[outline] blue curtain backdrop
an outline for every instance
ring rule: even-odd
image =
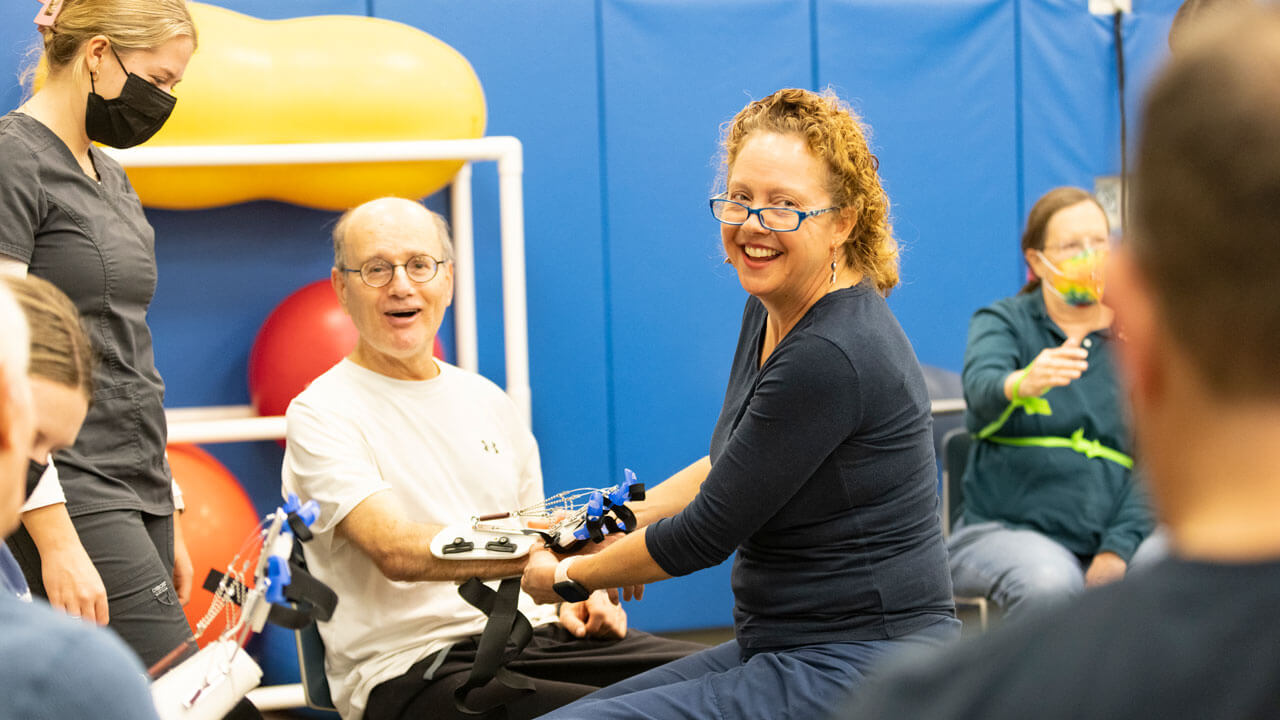
[[[1089,16],[1084,0],[476,0],[215,0],[214,4],[268,19],[335,13],[379,16],[416,26],[454,46],[472,62],[486,90],[489,134],[513,134],[524,142],[529,325],[534,430],[540,442],[548,491],[617,481],[626,466],[652,484],[706,453],[745,297],[721,256],[718,231],[704,204],[716,181],[718,127],[748,101],[783,86],[834,87],[869,123],[903,251],[903,282],[890,299],[922,362],[958,370],[970,312],[1018,289],[1024,273],[1017,246],[1023,214],[1036,197],[1057,184],[1092,186],[1095,177],[1119,172],[1119,127],[1111,20]],[[328,274],[330,214],[267,201],[205,211],[148,213],[157,230],[160,283],[150,318],[171,407],[248,403],[245,365],[254,334],[271,310],[292,291]],[[732,609],[727,563],[716,570],[653,586],[644,601],[629,607],[634,626],[658,630],[728,625]],[[475,179],[481,372],[503,384],[496,174],[491,164],[478,164]],[[1166,53],[1165,35],[1179,0],[1138,0],[1124,23],[1131,123],[1137,118],[1142,86]],[[16,77],[34,40],[34,1],[0,4],[0,106],[10,110],[22,100]],[[263,510],[277,502],[281,451],[273,442],[208,446],[230,467]]]

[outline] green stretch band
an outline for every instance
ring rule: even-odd
[[[1099,457],[1116,463],[1128,469],[1132,469],[1133,461],[1131,457],[1121,452],[1103,445],[1096,440],[1091,440],[1084,437],[1082,428],[1075,431],[1069,438],[1049,436],[1043,437],[1024,437],[1010,438],[989,436],[983,439],[1000,444],[1018,447],[1068,448],[1091,458]]]
[[[985,440],[1009,446],[1026,447],[1067,448],[1092,458],[1100,457],[1111,461],[1131,470],[1134,462],[1130,456],[1103,445],[1097,441],[1086,439],[1083,434],[1083,428],[1077,429],[1069,438],[1052,436],[1021,437],[1013,438],[998,437],[994,435],[1008,420],[1017,409],[1021,408],[1029,415],[1053,415],[1049,402],[1040,396],[1024,397],[1019,395],[1020,386],[1030,371],[1032,366],[1028,365],[1014,383],[1012,390],[1013,399],[998,418],[980,430],[976,437],[980,440]]]
[[[1029,415],[1052,415],[1052,410],[1048,401],[1038,396],[1023,397],[1019,393],[1020,386],[1029,373],[1034,362],[1022,370],[1020,375],[1015,382],[1012,389],[1013,399],[998,418],[980,430],[976,437],[981,440],[989,438],[1002,427],[1017,409],[1021,408]]]

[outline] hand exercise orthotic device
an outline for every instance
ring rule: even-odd
[[[600,543],[610,534],[631,532],[636,526],[636,517],[625,503],[644,500],[645,489],[630,469],[625,469],[623,484],[604,489],[580,488],[566,491],[547,497],[541,502],[519,509],[472,517],[469,521],[448,525],[433,538],[430,549],[435,557],[445,560],[497,560],[523,557],[540,539],[551,551],[566,555],[579,551],[589,542]],[[500,709],[507,701],[483,708],[473,708],[466,703],[469,693],[495,679],[519,696],[534,692],[534,686],[528,679],[508,671],[505,664],[517,657],[532,637],[532,626],[518,609],[520,576],[504,578],[496,591],[476,577],[459,586],[460,595],[489,618],[482,633],[470,676],[454,693],[455,708],[466,715],[483,715]]]
[[[301,543],[312,539],[309,527],[318,517],[318,507],[313,500],[301,506],[296,496],[290,495],[284,506],[267,515],[228,566],[226,574],[211,569],[203,587],[215,595],[209,609],[197,625],[193,639],[178,648],[152,668],[152,694],[161,720],[200,720],[221,718],[261,681],[262,671],[242,648],[252,633],[261,632],[267,622],[298,630],[312,622],[329,620],[338,600],[332,590],[309,574],[301,561]],[[220,615],[226,617],[225,629],[202,650],[189,654],[214,619]]]

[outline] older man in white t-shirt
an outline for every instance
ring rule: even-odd
[[[510,399],[489,380],[432,358],[434,338],[452,296],[453,272],[447,229],[442,219],[414,201],[386,197],[358,207],[344,215],[334,230],[333,288],[360,333],[355,351],[303,391],[288,408],[288,442],[283,471],[284,490],[318,502],[322,511],[305,550],[311,573],[337,591],[340,600],[331,621],[320,624],[332,697],[343,718],[465,717],[453,702],[453,691],[466,680],[486,617],[459,596],[457,583],[475,577],[490,579],[519,575],[525,560],[447,561],[433,557],[429,542],[444,526],[484,512],[528,505],[544,498],[537,444]],[[507,666],[532,692],[494,682],[470,694],[467,705],[480,709],[504,704],[509,718],[534,717],[620,679],[690,653],[701,647],[627,630],[625,612],[601,592],[582,603],[539,607],[522,593],[518,607],[536,628],[531,644]]]

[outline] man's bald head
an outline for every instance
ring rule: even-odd
[[[395,197],[384,197],[367,202],[349,210],[340,217],[333,230],[334,267],[341,269],[348,266],[345,254],[347,236],[353,226],[364,228],[370,225],[395,223],[407,220],[411,222],[427,216],[434,225],[441,243],[444,255],[440,260],[453,260],[453,249],[448,224],[442,216],[428,209],[419,202]]]

